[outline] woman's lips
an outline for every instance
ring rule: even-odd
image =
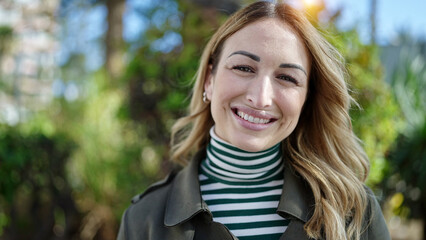
[[[264,113],[265,112],[254,111],[256,110],[247,109],[233,108],[232,110],[235,115],[236,115],[237,119],[240,119],[245,127],[247,127],[254,130],[261,130],[257,128],[260,126],[263,127],[269,126],[268,125],[273,122],[277,120],[269,115]]]

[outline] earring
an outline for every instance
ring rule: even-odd
[[[203,94],[203,98],[202,99],[204,103],[209,103],[209,100],[207,98],[207,94],[204,90]]]

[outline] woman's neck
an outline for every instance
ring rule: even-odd
[[[207,147],[207,158],[202,162],[201,169],[204,174],[221,182],[233,183],[259,183],[257,182],[277,177],[282,177],[282,170],[283,166],[281,146],[280,143],[268,149],[258,152],[250,152],[242,150],[219,138],[214,131],[214,126],[210,130],[211,140]]]

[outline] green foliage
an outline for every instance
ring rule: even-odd
[[[0,228],[8,236],[13,226],[21,226],[17,230],[26,229],[25,234],[32,234],[38,231],[31,224],[39,221],[25,220],[23,216],[37,216],[49,225],[54,217],[57,230],[46,227],[45,236],[55,234],[66,239],[72,233],[60,232],[66,229],[74,229],[68,227],[70,215],[76,220],[71,223],[83,233],[92,236],[103,234],[115,236],[123,210],[128,207],[131,198],[170,171],[167,153],[171,123],[180,116],[187,103],[191,80],[198,64],[201,48],[216,22],[202,19],[203,13],[197,8],[183,3],[179,12],[170,12],[159,4],[151,12],[165,11],[161,14],[178,14],[182,24],[178,26],[167,21],[163,25],[153,24],[140,43],[140,48],[132,53],[125,72],[121,79],[112,84],[104,68],[88,76],[81,73],[81,69],[85,60],[83,55],[79,54],[70,57],[61,70],[61,78],[64,83],[71,81],[77,85],[80,97],[72,101],[60,96],[52,102],[49,110],[35,114],[33,120],[22,124],[15,132],[8,130],[8,139],[0,144],[0,149],[7,154],[7,163],[2,163],[1,171],[0,218]],[[177,32],[184,39],[185,47],[182,42],[169,52],[162,52],[152,47],[152,43],[169,31]],[[38,209],[49,208],[38,215],[25,210],[20,213],[18,223],[12,213],[16,207],[26,201],[33,205],[28,199],[34,197]],[[43,139],[34,133],[39,133],[51,143],[56,152],[44,158],[38,155],[37,151],[43,152],[43,146],[38,145]],[[60,167],[53,166],[52,162],[63,149],[65,154],[58,163]],[[19,169],[28,167],[32,169],[29,175],[22,174]],[[10,155],[10,146],[2,145],[6,142],[14,145],[14,155]],[[60,184],[62,190],[54,188],[54,184]],[[203,30],[194,31],[193,25]],[[70,145],[61,144],[61,139]],[[37,180],[35,188],[31,183]],[[38,193],[39,188],[47,189]],[[66,201],[72,205],[64,206]],[[89,229],[85,226],[96,226]],[[61,201],[59,196],[65,196]]]
[[[6,50],[9,43],[12,38],[13,34],[13,30],[11,27],[7,26],[0,26],[0,60],[1,58],[1,57],[4,53],[5,49]]]
[[[13,29],[11,27],[7,26],[0,26],[0,37],[3,38],[12,36],[13,32]]]
[[[49,214],[58,209],[62,209],[67,212],[67,217],[77,219],[70,194],[70,189],[64,176],[64,169],[69,156],[75,146],[74,142],[65,134],[58,133],[49,136],[36,129],[32,131],[25,130],[19,127],[0,126],[0,236],[15,236],[22,239],[29,238],[31,234],[49,237],[53,230],[49,228],[51,220]],[[60,227],[73,229],[73,221],[66,223],[53,219]],[[70,206],[66,203],[70,199]]]
[[[11,27],[7,26],[0,26],[0,63],[2,63],[2,60],[10,45],[12,41],[13,34],[13,30]],[[0,72],[0,90],[2,90],[2,92],[11,92],[11,84],[6,82],[5,75],[4,77],[1,71]]]
[[[409,130],[417,128],[422,128],[422,124],[426,121],[426,57],[426,43],[417,42],[413,42],[406,40],[407,42],[401,44],[400,61],[393,73],[391,79],[392,87],[399,105],[400,105],[406,121],[407,121]]]
[[[426,122],[424,122],[422,127],[420,124],[413,132],[399,135],[392,151],[390,151],[388,158],[390,162],[391,166],[386,179],[385,189],[389,196],[393,196],[401,194],[403,202],[402,200],[400,204],[391,204],[391,208],[397,215],[401,215],[405,217],[421,218],[425,221],[426,217],[424,211],[426,203]],[[401,210],[407,209],[405,213]]]
[[[148,127],[136,124],[124,116],[121,108],[125,102],[124,89],[116,89],[108,87],[104,70],[100,70],[91,77],[85,87],[86,95],[77,102],[61,102],[64,110],[56,118],[73,138],[79,143],[79,147],[74,151],[67,166],[67,174],[70,183],[75,192],[76,201],[80,203],[79,207],[85,212],[89,212],[97,210],[96,206],[108,206],[103,210],[113,212],[115,222],[120,218],[124,208],[127,207],[132,196],[139,192],[151,182],[159,178],[158,173],[160,169],[159,163],[161,159],[157,156],[149,155],[151,163],[142,162],[141,156],[152,148],[160,152],[159,147],[152,145],[144,139]]]
[[[386,174],[386,181],[383,186],[388,195],[393,197],[400,196],[401,201],[391,202],[391,207],[395,214],[405,217],[420,218],[426,221],[426,215],[424,209],[426,209],[426,90],[426,58],[425,43],[418,42],[414,42],[403,34],[399,37],[404,40],[401,42],[399,55],[400,57],[397,66],[394,70],[391,78],[393,90],[404,115],[407,125],[399,135],[397,140],[388,155],[390,166]]]

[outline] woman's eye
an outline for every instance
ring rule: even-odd
[[[250,66],[246,66],[242,65],[243,66],[237,65],[239,66],[235,66],[231,69],[240,71],[242,72],[253,73],[254,71]]]
[[[291,82],[295,84],[298,84],[298,82],[295,78],[288,75],[282,75],[277,77],[282,80]]]

